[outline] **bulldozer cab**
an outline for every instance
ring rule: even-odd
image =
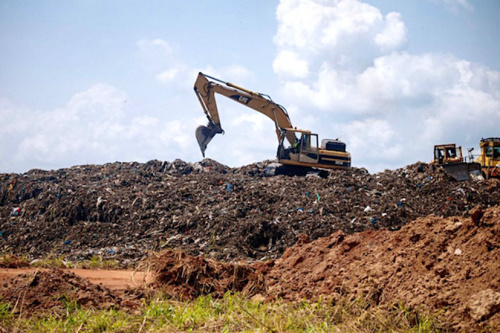
[[[499,141],[499,146],[489,146],[485,147],[485,155],[490,158],[494,160],[500,160],[500,143]]]
[[[454,144],[448,144],[444,145],[434,145],[434,159],[433,164],[440,164],[459,163],[463,162],[462,152],[460,146],[458,147]]]

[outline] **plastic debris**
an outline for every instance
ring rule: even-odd
[[[19,216],[21,210],[20,207],[14,207],[16,208],[12,208],[10,215],[11,216]]]

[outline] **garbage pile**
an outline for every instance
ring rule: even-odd
[[[467,215],[474,206],[481,204],[485,207],[496,205],[500,202],[500,182],[496,180],[474,180],[456,182],[440,169],[424,163],[418,163],[399,169],[370,175],[365,169],[333,170],[324,173],[322,178],[315,173],[298,176],[288,175],[266,176],[266,169],[273,161],[266,161],[238,168],[230,168],[210,159],[195,163],[158,161],[122,163],[118,162],[101,165],[87,165],[49,171],[35,169],[22,174],[0,174],[0,252],[27,255],[34,259],[49,256],[63,256],[68,260],[85,260],[97,255],[118,260],[125,266],[144,258],[149,252],[172,248],[181,249],[192,255],[204,254],[214,259],[231,260],[247,259],[254,260],[280,257],[286,249],[296,243],[299,234],[306,234],[313,240],[340,230],[347,234],[370,229],[382,229],[397,230],[414,219],[432,214],[445,217]]]

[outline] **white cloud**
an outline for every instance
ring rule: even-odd
[[[145,39],[143,40],[139,40],[136,44],[139,56],[146,68],[155,69],[162,67],[166,65],[170,65],[173,59],[173,49],[167,41],[160,39],[153,39],[151,40]]]
[[[277,56],[273,63],[273,68],[274,72],[284,76],[288,75],[297,78],[306,78],[308,74],[308,66],[307,62],[302,60],[298,59],[295,53],[286,50],[282,50]]]
[[[9,144],[0,151],[0,172],[25,171],[31,168],[58,168],[81,164],[96,164],[116,161],[146,161],[152,159],[170,159],[181,158],[188,159],[197,146],[193,135],[196,121],[186,116],[177,116],[176,120],[165,120],[146,115],[137,115],[128,106],[126,93],[112,86],[105,84],[96,84],[88,89],[74,95],[64,107],[46,111],[36,111],[21,107],[4,99],[0,101],[0,110],[9,122],[0,125],[0,141]]]
[[[184,89],[184,85],[178,82],[185,83],[186,76],[189,71],[188,67],[184,63],[176,53],[174,49],[167,41],[160,39],[146,39],[138,41],[136,44],[138,50],[137,52],[138,56],[147,72],[152,72],[156,81],[162,84],[168,85],[172,88],[180,87]]]
[[[384,17],[378,9],[370,5],[354,0],[333,0],[329,1],[301,0],[282,0],[277,8],[278,30],[274,40],[278,48],[278,56],[274,62],[274,68],[283,71],[290,59],[300,59],[302,68],[305,67],[304,61],[306,61],[309,71],[319,71],[326,63],[347,68],[361,64],[369,63],[374,57],[386,52],[403,49],[407,42],[407,31],[399,13],[390,13]]]
[[[67,108],[69,112],[65,114],[62,111],[60,116],[66,117],[69,114],[76,116],[81,115],[85,117],[92,117],[97,120],[98,118],[117,119],[123,116],[124,112],[123,108],[125,103],[127,102],[127,95],[112,86],[102,83],[94,85],[87,90],[86,91],[75,94],[68,103]]]
[[[412,163],[420,160],[427,161],[431,159],[432,144],[444,142],[456,142],[464,146],[476,145],[481,137],[498,136],[498,125],[500,118],[500,73],[470,62],[446,54],[411,54],[403,50],[407,42],[407,32],[400,13],[390,13],[383,16],[378,9],[356,0],[318,1],[295,1],[281,0],[277,10],[278,30],[275,39],[277,55],[272,66],[283,82],[283,93],[288,105],[297,110],[308,110],[294,113],[292,120],[296,126],[302,127],[301,120],[307,118],[312,129],[327,137],[336,132],[348,143],[355,165],[368,167],[373,172],[392,166],[396,163]],[[288,59],[298,59],[305,63],[300,66],[308,69],[307,75],[291,75],[282,54],[286,54]],[[468,8],[466,0],[453,3]]]
[[[453,11],[451,12],[457,13],[460,9],[464,9],[470,11],[474,9],[473,5],[468,2],[468,0],[433,0],[436,2],[442,2],[448,10]]]
[[[162,72],[156,76],[157,80],[164,83],[172,81],[176,79],[180,71],[180,69],[176,68],[171,68],[173,69],[169,69]]]
[[[406,38],[407,31],[401,17],[400,13],[390,12],[386,17],[386,24],[380,33],[377,33],[375,37],[375,43],[379,46],[382,51],[389,51],[398,49],[401,45],[407,41],[407,36]]]
[[[383,161],[389,164],[393,164],[400,159],[405,152],[398,133],[387,120],[373,119],[370,118],[362,121],[354,121],[346,125],[342,130],[349,139],[349,150],[353,157],[353,164],[358,167],[363,166],[360,161],[368,162],[373,165]]]
[[[142,40],[137,42],[138,50],[138,54],[144,63],[147,69],[155,72],[155,80],[162,84],[168,85],[170,89],[175,89],[179,91],[185,91],[187,87],[192,88],[194,82],[199,71],[215,77],[230,78],[235,81],[239,82],[252,77],[252,74],[245,66],[232,64],[221,67],[217,69],[212,66],[208,66],[200,69],[194,69],[190,66],[186,64],[170,45],[169,43],[161,39],[155,39],[153,40]]]

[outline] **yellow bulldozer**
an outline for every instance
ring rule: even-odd
[[[482,174],[485,179],[494,178],[500,178],[500,137],[491,137],[489,138],[481,139],[479,146],[480,146],[480,154],[476,160],[476,162],[480,164],[482,172]]]
[[[433,165],[440,165],[450,176],[459,181],[467,180],[481,175],[481,164],[474,162],[466,162],[463,157],[461,146],[456,146],[456,144],[442,144],[434,146],[434,160],[430,162]]]

